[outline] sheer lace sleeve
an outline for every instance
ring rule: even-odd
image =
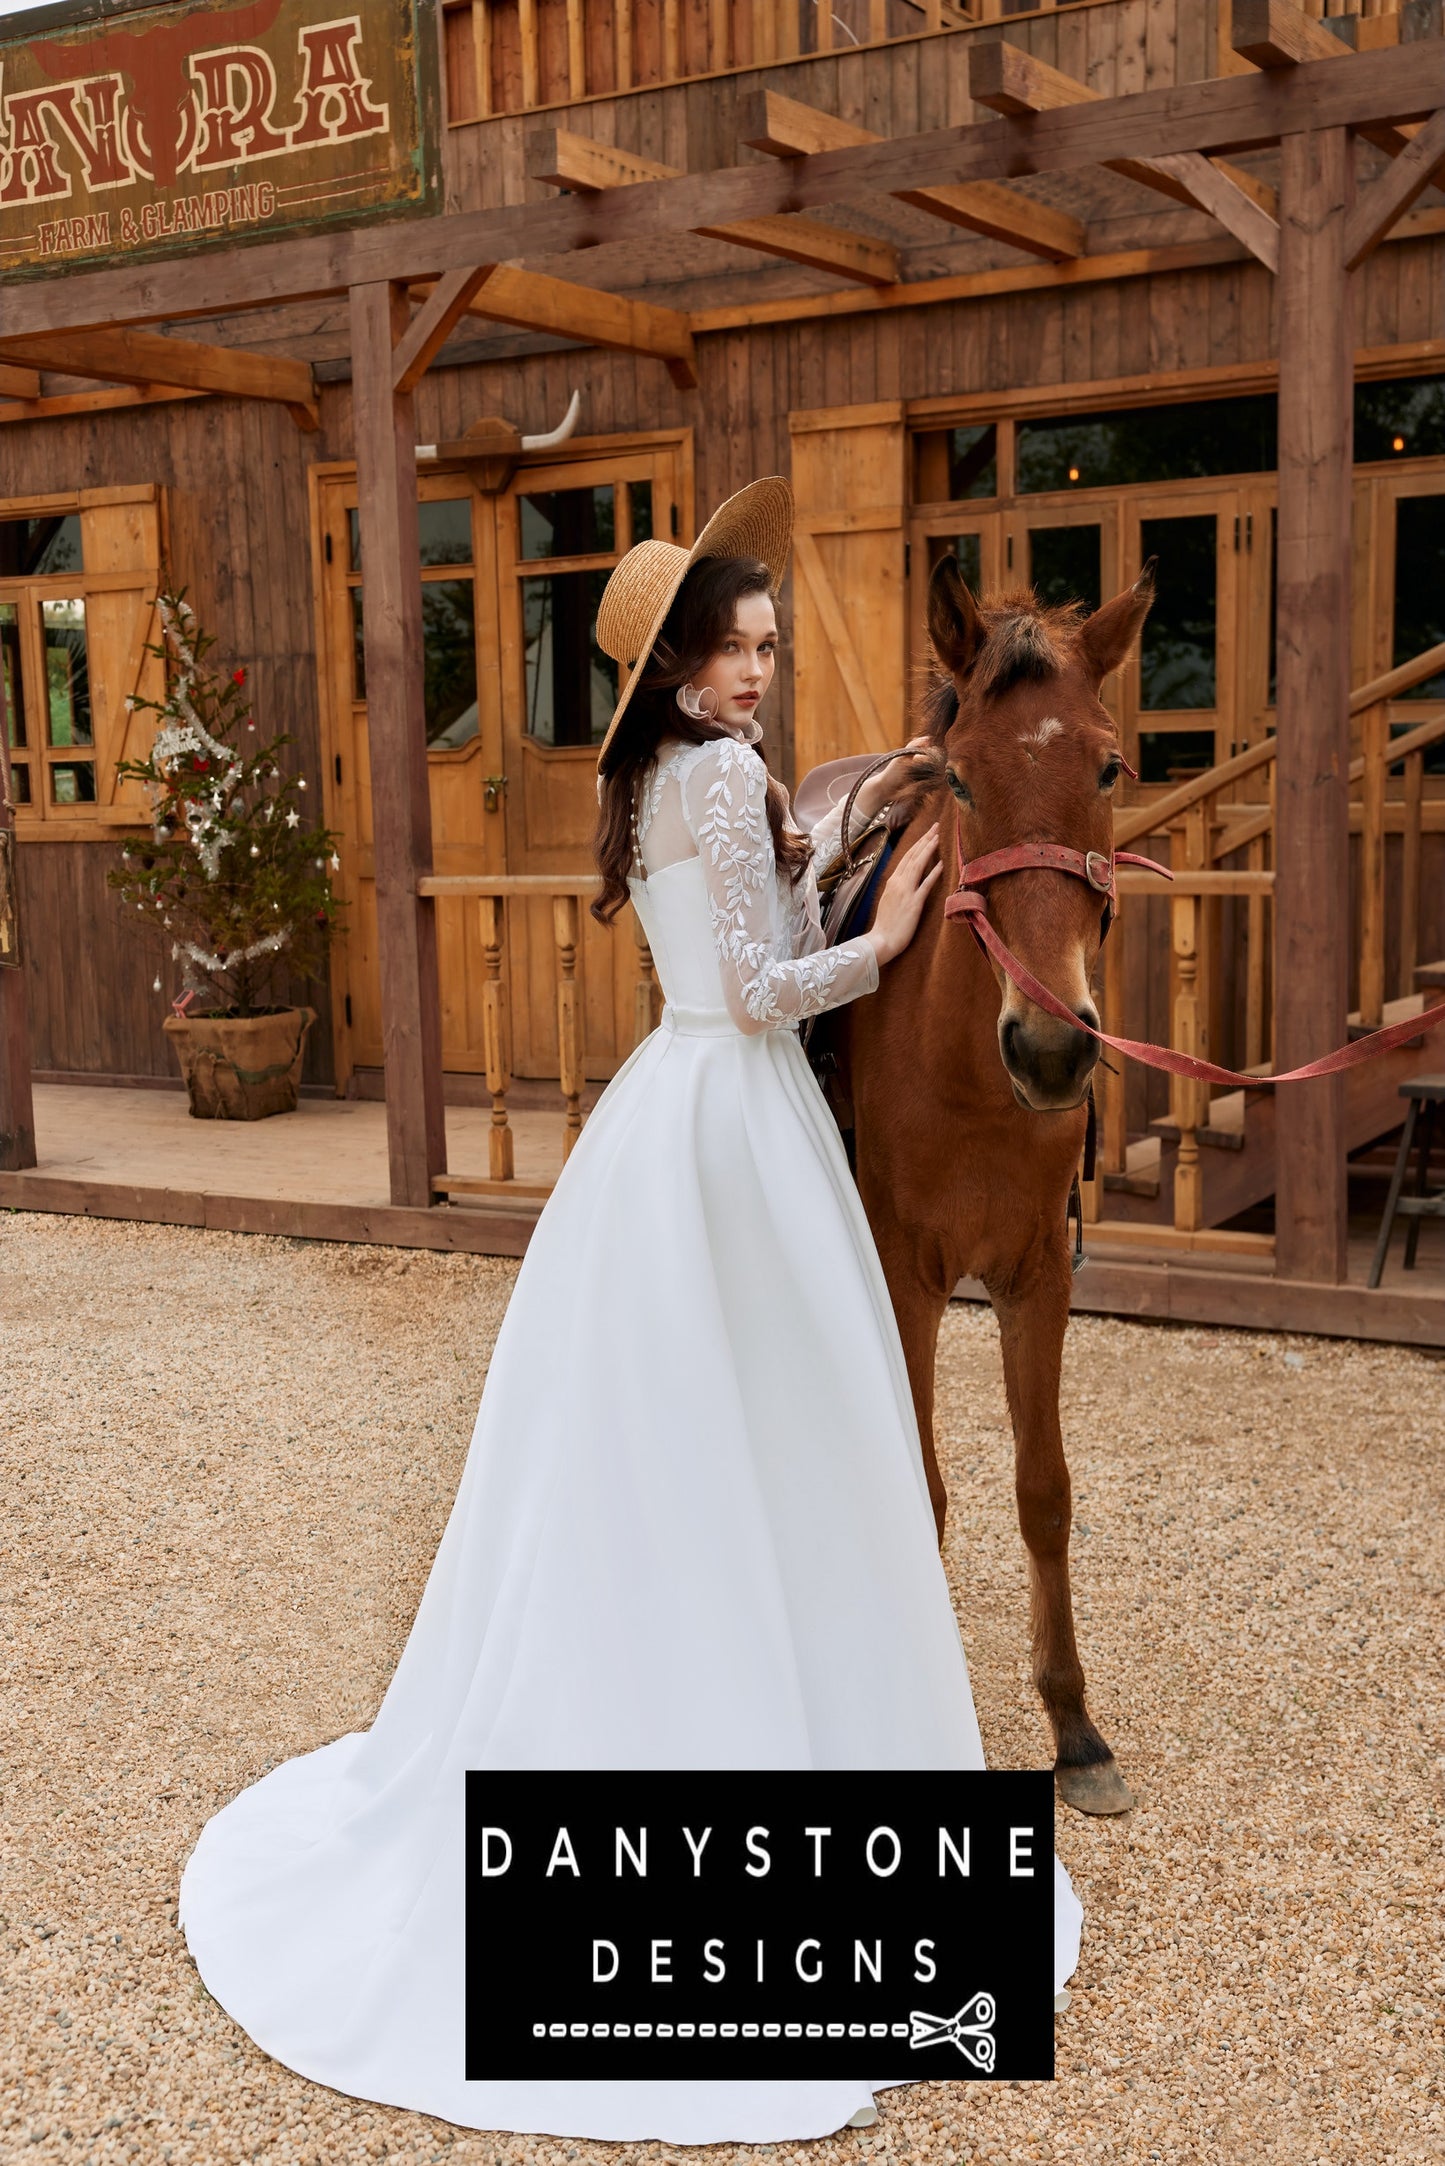
[[[807,910],[780,909],[775,855],[766,815],[766,771],[755,750],[731,740],[716,740],[689,764],[683,781],[684,813],[700,854],[728,1009],[740,1029],[750,1034],[800,1020],[877,989],[879,965],[871,942],[862,938],[828,949],[799,953],[817,938],[816,883],[809,877]]]

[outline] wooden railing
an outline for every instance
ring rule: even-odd
[[[1211,926],[1210,901],[1226,895],[1242,899],[1246,915],[1243,1071],[1269,1074],[1273,1048],[1271,984],[1275,738],[1270,737],[1161,797],[1124,811],[1115,819],[1115,846],[1126,849],[1147,837],[1168,837],[1173,883],[1140,871],[1119,874],[1120,896],[1167,896],[1170,923],[1171,981],[1169,1042],[1174,1049],[1217,1060],[1208,1025],[1223,962]],[[1360,751],[1349,766],[1350,783],[1362,786],[1351,806],[1351,825],[1361,833],[1358,1027],[1377,1029],[1386,1015],[1388,938],[1386,834],[1398,818],[1402,847],[1396,998],[1412,996],[1419,949],[1425,754],[1445,739],[1445,714],[1392,737],[1389,703],[1445,670],[1445,643],[1356,689],[1349,712],[1360,720]],[[1172,1228],[1183,1237],[1196,1235],[1206,1226],[1201,1133],[1210,1129],[1214,1089],[1186,1078],[1171,1078],[1167,1127],[1178,1135],[1172,1194]],[[1085,1215],[1104,1219],[1108,1188],[1130,1185],[1130,1147],[1124,1078],[1101,1068],[1098,1073],[1099,1153]],[[1138,1019],[1126,1014],[1123,945],[1118,936],[1104,947],[1102,996],[1106,1027],[1124,1035],[1149,1035]],[[1402,770],[1401,794],[1391,798],[1388,777]],[[1239,1246],[1259,1237],[1230,1236]]]
[[[507,1104],[511,1081],[510,989],[506,977],[508,902],[513,899],[551,900],[556,983],[560,1096],[563,1114],[562,1154],[564,1162],[581,1133],[585,1063],[577,963],[582,931],[582,908],[598,891],[594,874],[571,878],[547,875],[430,875],[418,882],[418,892],[440,898],[475,897],[480,908],[483,957],[482,1009],[485,1080],[492,1105],[487,1176],[446,1173],[434,1177],[432,1187],[438,1193],[475,1193],[537,1200],[550,1193],[550,1183],[520,1183],[515,1176],[514,1138]],[[638,962],[633,1006],[634,1044],[640,1043],[656,1025],[661,997],[651,953],[635,913],[631,913]]]
[[[1037,0],[1022,12],[1001,0],[615,0],[608,10],[587,6],[587,0],[443,0],[443,33],[449,121],[455,124],[741,69],[779,64],[815,54],[879,46],[893,40],[1054,11],[1055,0]],[[1058,0],[1072,9],[1113,0]]]

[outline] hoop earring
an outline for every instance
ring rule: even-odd
[[[709,721],[715,718],[719,707],[718,695],[712,687],[705,687],[701,693],[696,692],[690,682],[679,686],[675,693],[675,703],[692,722]]]

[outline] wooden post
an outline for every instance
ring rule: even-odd
[[[1245,1068],[1257,1068],[1264,1060],[1264,1028],[1266,969],[1266,895],[1251,893],[1246,902],[1246,949]],[[1247,870],[1265,871],[1265,846],[1263,836],[1249,843],[1247,854]]]
[[[1403,845],[1399,991],[1402,997],[1415,991],[1414,973],[1418,959],[1421,882],[1421,848],[1424,752],[1407,755],[1404,766]]]
[[[1385,999],[1385,807],[1389,728],[1387,706],[1382,702],[1365,711],[1361,719],[1363,765],[1362,794],[1360,970],[1360,1015],[1363,1026],[1374,1030],[1382,1024]]]
[[[487,118],[491,113],[492,29],[489,0],[471,0],[471,14],[473,34],[473,81],[475,118]]]
[[[19,920],[17,843],[9,754],[9,721],[3,674],[0,670],[0,1171],[19,1171],[36,1165],[28,988]],[[45,770],[36,763],[43,782]]]
[[[574,894],[553,897],[554,936],[558,954],[558,1026],[560,1086],[566,1109],[562,1154],[565,1160],[581,1133],[580,1095],[582,1086],[579,1000],[576,967],[579,938],[579,901]]]
[[[483,1000],[483,1038],[486,1084],[493,1101],[489,1135],[489,1174],[494,1181],[514,1179],[514,1139],[509,1124],[506,1100],[510,1079],[510,1039],[506,986],[501,975],[505,940],[505,901],[501,895],[481,897],[480,902],[484,967]]]
[[[585,56],[584,0],[567,0],[566,13],[569,95],[573,101],[584,99],[587,93]]]
[[[1277,552],[1278,706],[1275,927],[1275,1066],[1282,1071],[1308,1061],[1345,1042],[1350,935],[1348,870],[1353,296],[1345,268],[1344,231],[1352,196],[1352,146],[1347,129],[1332,127],[1285,135],[1281,144]],[[1342,1078],[1286,1086],[1277,1124],[1276,1267],[1281,1276],[1341,1284],[1347,1273],[1347,1158]]]
[[[362,562],[367,724],[374,830],[375,885],[391,1199],[396,1206],[427,1207],[435,1200],[431,1178],[446,1171],[440,1015],[434,901],[417,893],[418,879],[432,871],[430,802],[422,692],[422,615],[413,397],[393,390],[393,349],[409,318],[403,287],[370,282],[350,289],[354,424]]]
[[[1171,938],[1177,978],[1171,1043],[1176,1050],[1202,1057],[1207,1045],[1203,1020],[1207,1008],[1198,983],[1200,898],[1182,895],[1171,900]],[[1176,1229],[1194,1231],[1203,1225],[1202,1169],[1197,1131],[1207,1114],[1207,1086],[1188,1078],[1176,1077],[1172,1079],[1172,1116],[1180,1131],[1174,1182],[1174,1224]]]
[[[1128,1154],[1127,1105],[1124,1074],[1101,1068],[1096,1071],[1099,1133],[1098,1138],[1099,1178],[1109,1171],[1121,1175],[1127,1172]],[[1124,930],[1122,922],[1115,924],[1104,949],[1104,1015],[1107,1028],[1116,1035],[1124,1031]]]

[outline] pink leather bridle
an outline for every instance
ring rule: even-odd
[[[990,922],[984,886],[997,877],[1024,870],[1052,870],[1081,880],[1105,898],[1102,937],[1108,932],[1116,901],[1115,866],[1134,865],[1172,879],[1169,869],[1132,852],[1083,852],[1051,842],[1016,844],[965,862],[960,832],[954,825],[958,884],[945,903],[945,917],[965,921],[984,952],[1030,1002],[1060,1021],[1143,1065],[1198,1081],[1257,1090],[1329,1075],[1362,1063],[1419,1038],[1445,1020],[1445,1003],[1379,1030],[1299,1068],[1269,1077],[1232,1071],[1195,1056],[1149,1043],[1113,1036],[1090,1025],[1046,986],[1015,956]]]

